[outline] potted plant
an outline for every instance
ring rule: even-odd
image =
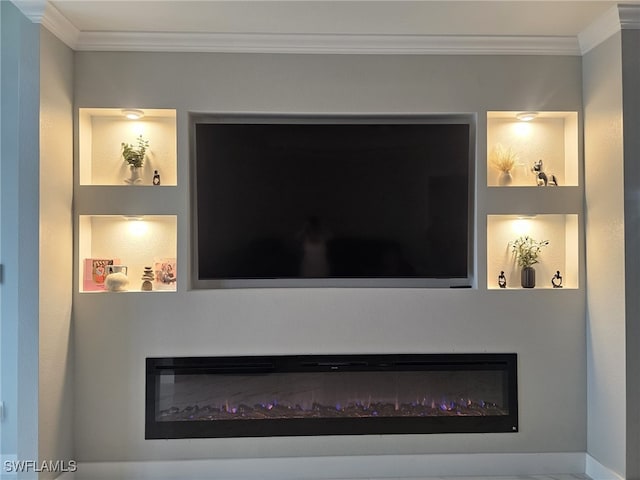
[[[142,135],[139,135],[136,146],[126,143],[121,143],[122,151],[122,155],[124,159],[129,165],[131,174],[130,178],[124,180],[129,184],[136,184],[141,182],[139,170],[143,165],[144,160],[147,148],[149,147],[149,141],[144,139]]]
[[[491,163],[500,173],[498,179],[499,186],[506,186],[511,184],[513,180],[511,172],[515,165],[518,159],[518,155],[513,151],[511,147],[505,148],[501,143],[496,144],[491,153],[490,158]]]
[[[528,236],[522,236],[510,243],[513,255],[515,256],[518,266],[521,267],[521,284],[523,288],[535,288],[535,270],[532,266],[538,262],[538,258],[541,252],[542,248],[549,244],[549,240],[538,241]]]

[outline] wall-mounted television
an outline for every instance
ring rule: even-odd
[[[462,287],[473,285],[475,150],[475,114],[423,115],[232,115],[190,114],[192,219],[191,258],[191,288],[276,287]]]

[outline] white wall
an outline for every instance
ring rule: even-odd
[[[73,177],[73,104],[73,52],[43,27],[40,38],[41,71],[40,108],[40,268],[40,293],[39,406],[39,458],[45,460],[68,460],[73,458],[73,403],[71,318],[73,275],[73,232],[72,209]],[[42,473],[41,478],[55,478],[56,473]]]
[[[622,62],[620,44],[622,36],[618,33],[583,56],[583,73],[585,132],[586,253],[587,275],[587,359],[588,381],[588,453],[603,465],[625,476],[625,437],[626,403],[625,380],[625,261],[624,252],[625,240],[624,193],[621,187],[624,183],[624,170],[622,116]]]
[[[478,289],[460,291],[417,289],[265,289],[190,291],[180,279],[176,294],[74,294],[75,349],[75,425],[77,461],[308,455],[344,455],[398,453],[477,452],[578,452],[586,449],[585,290],[486,291],[486,229],[486,111],[491,110],[582,110],[581,58],[569,57],[268,55],[77,52],[76,57],[76,107],[178,108],[178,171],[177,202],[166,202],[166,213],[157,211],[157,206],[141,205],[141,210],[178,215],[178,278],[187,279],[189,259],[188,112],[385,113],[478,112],[477,259]],[[520,433],[510,434],[367,436],[144,441],[144,358],[148,356],[343,353],[518,352],[519,358]]]

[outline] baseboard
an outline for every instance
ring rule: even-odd
[[[624,478],[608,468],[604,466],[596,460],[590,455],[586,454],[585,470],[585,474],[589,476],[593,480],[624,480]]]
[[[405,455],[308,457],[229,459],[174,461],[78,463],[76,472],[63,474],[59,480],[108,480],[143,479],[166,480],[202,480],[206,479],[227,480],[317,480],[408,479],[417,480],[431,477],[454,476],[505,476],[526,475],[585,474],[585,452],[569,452],[565,453],[455,454]]]

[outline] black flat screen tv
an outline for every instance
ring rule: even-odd
[[[358,287],[466,287],[473,283],[475,114],[401,116],[241,116],[192,114],[190,119],[192,214],[192,288],[353,286]]]

